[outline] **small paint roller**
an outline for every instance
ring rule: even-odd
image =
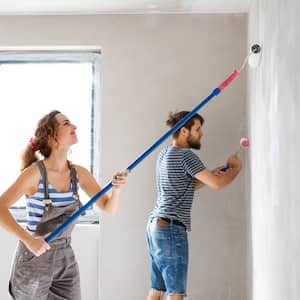
[[[249,148],[249,140],[247,138],[243,137],[242,139],[241,137],[239,149],[234,153],[237,155],[239,155],[241,150],[247,150],[245,149]],[[225,172],[229,170],[231,166],[227,165],[219,171],[224,172]]]

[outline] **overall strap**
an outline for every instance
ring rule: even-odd
[[[77,200],[79,200],[78,188],[77,183],[78,179],[77,178],[77,174],[75,166],[71,164],[70,167],[71,187],[72,185],[73,197]]]
[[[45,204],[49,204],[48,202],[50,201],[51,204],[51,200],[49,195],[48,186],[48,181],[46,169],[43,161],[42,160],[38,160],[40,161],[37,161],[37,165],[39,168],[43,181],[44,192],[44,196]]]

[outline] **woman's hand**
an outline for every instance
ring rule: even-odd
[[[50,245],[44,241],[44,239],[40,237],[30,237],[27,241],[23,241],[25,245],[28,249],[30,251],[36,256],[39,256],[43,254],[48,250],[50,249]]]
[[[128,171],[124,171],[122,172],[118,172],[114,174],[113,178],[112,183],[115,189],[116,188],[121,188],[121,186],[125,184],[127,180]]]

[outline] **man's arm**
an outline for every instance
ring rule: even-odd
[[[228,160],[227,163],[230,167],[227,172],[223,173],[221,172],[217,172],[218,168],[214,170],[208,170],[206,169],[198,173],[194,176],[197,180],[195,188],[197,190],[206,185],[212,189],[217,190],[219,190],[231,183],[241,170],[241,162],[239,158],[235,155],[231,155]]]
[[[198,190],[204,187],[206,185],[204,183],[198,180],[197,179],[195,186],[195,190]]]
[[[210,171],[215,175],[218,176],[222,176],[220,175],[224,173],[221,170],[226,166],[222,165],[224,166],[220,166]],[[195,190],[198,190],[206,186],[204,183],[196,179],[195,188]]]

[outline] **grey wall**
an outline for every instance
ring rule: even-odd
[[[167,130],[164,123],[169,111],[193,108],[203,99],[237,67],[241,64],[246,53],[246,33],[247,19],[245,15],[194,15],[137,15],[10,17],[0,17],[0,46],[100,45],[103,51],[102,70],[102,118],[101,123],[102,143],[103,183],[108,182],[114,171],[125,167]],[[219,192],[204,190],[196,194],[193,215],[193,230],[191,234],[189,288],[190,299],[237,300],[246,299],[246,279],[247,233],[243,173],[232,185]],[[149,287],[149,265],[144,234],[147,217],[154,204],[156,194],[154,185],[156,152],[133,172],[123,193],[120,210],[116,218],[104,218],[101,227],[99,257],[99,292],[101,300],[129,299],[134,300],[144,299]],[[210,169],[225,162],[228,155],[237,149],[240,137],[244,134],[246,75],[242,74],[229,88],[202,110],[205,120],[203,146],[200,155]],[[89,250],[87,246],[86,251],[89,260]]]
[[[299,192],[300,142],[299,138],[300,92],[300,25],[299,17],[300,5],[299,0],[253,0],[249,16],[249,43],[258,42],[262,44],[263,50],[261,65],[257,68],[249,71],[249,96],[248,107],[251,138],[251,172],[250,176],[252,187],[250,192],[252,207],[251,212],[252,216],[253,266],[253,300],[295,300],[300,298],[299,280],[300,276],[300,252],[299,217],[300,213]]]

